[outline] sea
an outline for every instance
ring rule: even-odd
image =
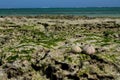
[[[89,17],[94,16],[104,17],[102,16],[111,17],[120,17],[120,7],[85,7],[83,8],[8,8],[0,9],[0,16],[31,16],[46,15],[70,15],[85,16],[91,16]]]

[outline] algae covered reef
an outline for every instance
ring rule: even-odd
[[[120,80],[120,18],[101,17],[90,17],[68,16],[26,16],[28,17],[20,16],[9,16],[5,17],[1,17],[0,20],[0,80]]]

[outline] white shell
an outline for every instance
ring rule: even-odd
[[[85,45],[83,48],[83,52],[85,52],[87,54],[94,54],[95,52],[95,48],[91,45]]]
[[[79,46],[75,45],[73,46],[72,47],[72,51],[77,53],[82,51],[82,50]]]

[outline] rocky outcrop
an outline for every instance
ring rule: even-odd
[[[0,18],[0,80],[55,80],[118,80],[120,79],[119,74],[120,76],[120,44],[119,46],[120,40],[120,31],[119,33],[120,28],[119,19],[115,19],[109,18],[111,19],[106,20],[106,18],[92,18],[86,17],[62,16],[43,16],[39,17],[39,16],[32,17],[28,16],[30,17],[2,17],[2,21]],[[85,45],[88,44],[90,45]]]

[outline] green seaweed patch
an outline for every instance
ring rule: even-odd
[[[103,40],[103,42],[112,42],[112,39],[108,37],[105,37]]]
[[[14,53],[13,55],[8,57],[7,60],[9,62],[14,61],[18,59],[22,59],[26,60],[24,59],[31,60],[31,57],[30,52],[32,51],[28,50],[30,51],[26,50],[23,50],[25,51],[22,51],[18,54],[17,52],[14,56]],[[21,55],[22,54],[24,55]]]
[[[20,57],[19,56],[18,54],[10,56],[7,58],[8,62],[11,62],[16,60]]]
[[[6,24],[13,24],[15,23],[8,21],[3,22]]]
[[[11,56],[7,57],[6,61],[7,60],[9,62],[14,61],[18,59],[25,59],[30,60],[31,58],[31,56],[30,56],[34,51],[36,49],[32,48],[29,48],[25,46],[20,46],[22,47],[18,46],[20,47],[10,47],[4,50],[8,51],[6,52],[11,52],[13,54]],[[21,48],[23,49],[20,49]],[[24,57],[23,58],[23,56],[24,56]]]
[[[98,56],[108,61],[112,62],[116,62],[117,58],[116,60],[117,55],[113,54],[98,54]]]
[[[63,41],[64,39],[60,37],[56,38],[55,39],[51,33],[50,32],[48,37],[45,33],[38,31],[33,31],[35,32],[31,32],[31,36],[27,35],[29,36],[22,35],[19,39],[20,39],[20,43],[34,43],[38,45],[43,45],[45,47],[57,46],[57,44],[56,43],[60,41]]]
[[[29,55],[25,55],[19,56],[19,59],[25,60],[29,60],[30,61],[32,57],[32,56],[28,54]]]
[[[101,43],[101,46],[105,46],[110,45],[110,43],[106,43],[108,42],[104,43]]]
[[[120,40],[114,40],[115,43],[120,43]]]
[[[21,44],[15,47],[16,48],[26,47],[33,46],[34,47],[36,45],[32,44],[27,44],[29,43],[25,44]]]
[[[14,29],[0,29],[0,33],[4,34],[8,34],[7,35],[11,33],[13,33]]]
[[[83,76],[85,74],[89,74],[89,70],[90,71],[88,67],[84,69],[83,69],[78,72],[78,76]]]
[[[35,29],[34,26],[30,26],[26,25],[25,26],[21,26],[20,29],[18,26],[18,30],[34,30]]]
[[[34,49],[35,48],[27,50],[22,50],[18,53],[23,54],[29,54],[33,53]]]
[[[73,61],[71,57],[69,56],[65,56],[65,58],[64,56],[65,60],[69,61],[67,62],[72,62]]]
[[[91,59],[89,55],[85,54],[82,54],[82,52],[79,56],[80,61],[86,61]]]
[[[108,37],[110,35],[114,34],[116,32],[108,30],[104,32],[103,31],[104,36]]]
[[[100,34],[92,33],[82,33],[83,35],[88,36],[94,36],[101,37],[101,35]]]
[[[17,53],[22,54],[29,54],[34,52],[32,51],[36,50],[34,48],[26,49],[27,48],[23,46],[21,47],[25,49],[20,50],[20,48],[17,48],[13,47],[15,48],[10,47],[8,50],[8,52],[16,53],[19,54]]]
[[[19,51],[15,49],[17,48],[10,47],[7,49],[6,48],[7,52],[18,53]]]

